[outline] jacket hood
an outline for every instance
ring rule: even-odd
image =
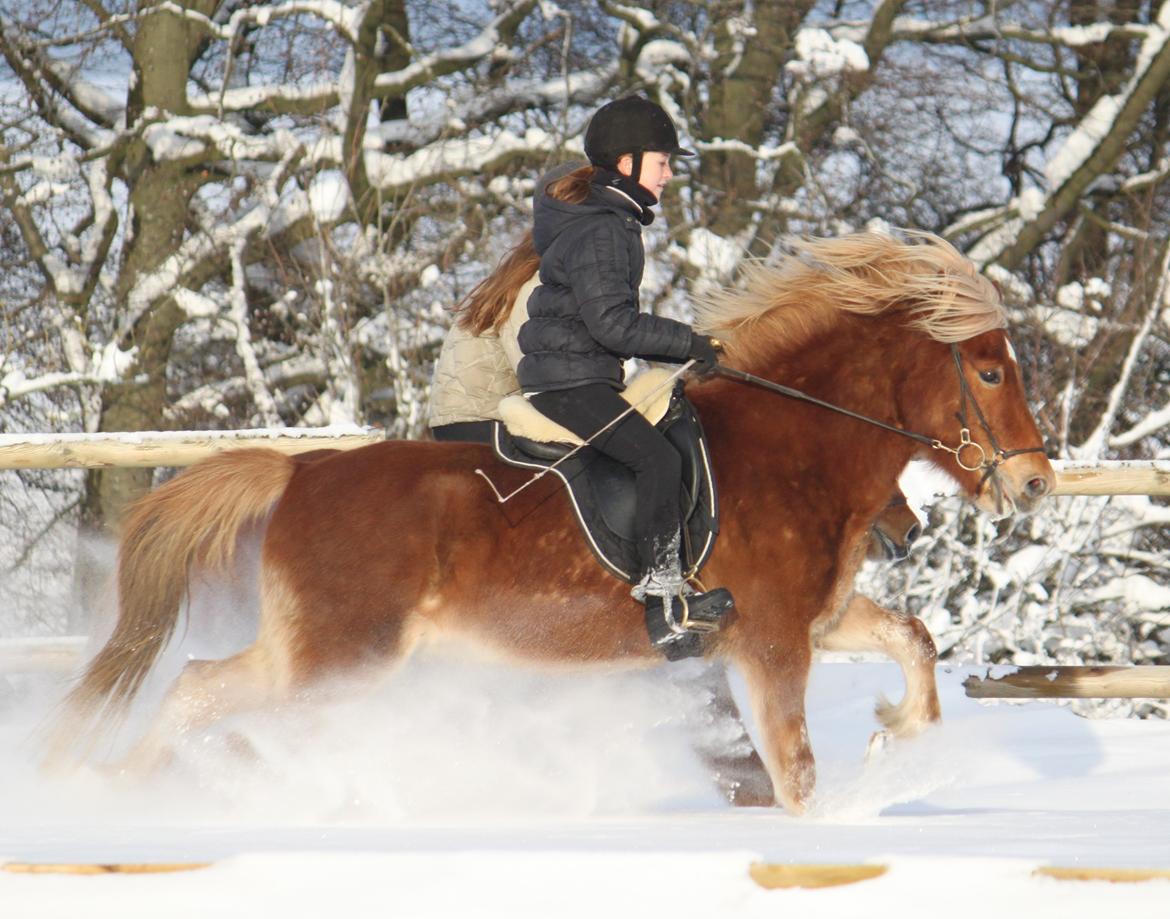
[[[533,237],[537,253],[542,254],[565,228],[578,220],[606,213],[615,213],[625,216],[638,215],[638,206],[619,193],[594,186],[589,198],[581,204],[572,204],[554,199],[547,194],[547,186],[578,168],[588,165],[587,163],[570,163],[556,167],[543,175],[537,183],[538,191],[534,201],[534,222]]]

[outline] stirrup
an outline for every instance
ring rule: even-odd
[[[646,596],[646,626],[651,643],[670,660],[703,655],[706,636],[720,628],[726,615],[734,606],[732,595],[726,588],[720,588],[700,594],[665,598],[657,596]]]
[[[678,635],[689,631],[700,632],[712,632],[719,629],[723,617],[734,604],[730,593],[725,589],[721,588],[714,591],[702,594],[681,595],[672,599],[671,608],[662,612],[669,628]],[[724,596],[714,596],[721,592]]]

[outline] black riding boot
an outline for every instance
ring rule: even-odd
[[[702,593],[693,592],[682,576],[679,558],[679,537],[677,532],[670,541],[655,540],[649,544],[643,558],[653,559],[631,594],[644,603],[647,632],[652,643],[670,661],[704,655],[704,636],[719,629],[725,616],[735,605],[729,590],[720,588]]]

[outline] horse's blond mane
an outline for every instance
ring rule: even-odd
[[[948,242],[932,234],[905,230],[906,242],[882,232],[867,231],[836,238],[791,239],[783,256],[771,261],[750,261],[741,266],[741,283],[737,287],[720,289],[696,298],[697,326],[726,342],[728,362],[742,366],[778,349],[792,350],[837,323],[845,314],[876,315],[895,309],[906,313],[909,325],[939,342],[957,342],[1006,324],[1005,312],[996,287]]]

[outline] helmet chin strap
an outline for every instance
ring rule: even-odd
[[[630,177],[633,182],[639,183],[643,160],[644,151],[638,150],[631,154],[631,170]]]
[[[648,198],[650,207],[659,203],[659,198],[651,191],[642,186],[640,182],[640,175],[642,170],[644,151],[639,150],[631,154],[631,173],[629,177],[632,185],[637,187],[641,192],[640,201],[645,202]]]
[[[595,184],[611,187],[629,198],[640,210],[639,220],[644,225],[649,225],[654,219],[653,207],[659,203],[658,197],[639,183],[633,174],[629,174],[619,171],[616,163],[611,167],[599,167],[592,180]],[[633,162],[637,165],[640,173],[641,154],[630,154]]]

